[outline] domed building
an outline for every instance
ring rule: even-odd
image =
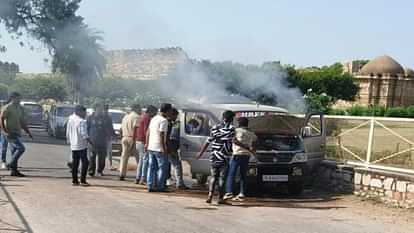
[[[356,100],[359,104],[366,105],[379,105],[389,107],[414,105],[414,70],[407,68],[406,69],[390,56],[384,55],[376,58],[370,61],[361,67],[353,62],[347,63],[344,64],[344,71],[352,74],[360,88]]]

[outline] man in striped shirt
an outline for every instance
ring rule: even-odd
[[[214,193],[214,189],[218,180],[219,190],[219,199],[218,204],[223,204],[224,202],[223,195],[224,197],[224,192],[225,182],[227,174],[228,164],[228,160],[232,155],[232,140],[234,136],[235,129],[232,124],[235,114],[231,111],[225,111],[223,114],[223,121],[212,128],[210,135],[196,159],[200,159],[210,144],[212,151],[210,155],[211,169],[211,177],[209,184],[209,191],[208,198],[206,202],[211,204]]]

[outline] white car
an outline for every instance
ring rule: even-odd
[[[113,156],[120,156],[122,148],[121,141],[121,132],[120,134],[121,129],[121,125],[123,117],[127,114],[125,112],[121,110],[113,109],[109,109],[108,112],[111,115],[113,127],[116,135],[116,137],[112,138],[112,152]],[[94,111],[94,109],[88,107],[87,112],[87,116],[91,115]]]

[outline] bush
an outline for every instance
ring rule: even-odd
[[[384,116],[387,117],[407,117],[407,112],[406,108],[400,107],[396,107],[394,108],[388,108],[385,113]]]
[[[395,107],[387,108],[383,106],[375,106],[371,107],[356,105],[346,109],[329,109],[328,114],[333,115],[337,115],[360,116],[366,116],[387,117],[393,117],[410,118],[414,118],[414,106],[404,107]]]
[[[406,108],[407,113],[407,117],[412,118],[414,118],[414,106],[411,106]]]
[[[367,111],[367,108],[362,106],[356,105],[346,110],[347,114],[347,115],[356,116],[365,116]]]
[[[329,109],[328,112],[329,115],[347,115],[345,110],[343,109]]]

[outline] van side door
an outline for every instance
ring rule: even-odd
[[[311,168],[314,168],[316,164],[324,158],[326,145],[326,136],[325,119],[323,113],[311,113],[306,116],[305,121],[305,125],[302,131],[302,135],[306,154],[307,154],[308,158]]]
[[[195,160],[195,158],[198,154],[210,134],[210,131],[213,125],[217,123],[217,119],[209,112],[204,110],[190,109],[183,109],[180,118],[180,154],[182,159],[187,161],[190,163],[192,172],[193,174],[197,173],[202,174],[209,174],[209,149],[200,160]]]

